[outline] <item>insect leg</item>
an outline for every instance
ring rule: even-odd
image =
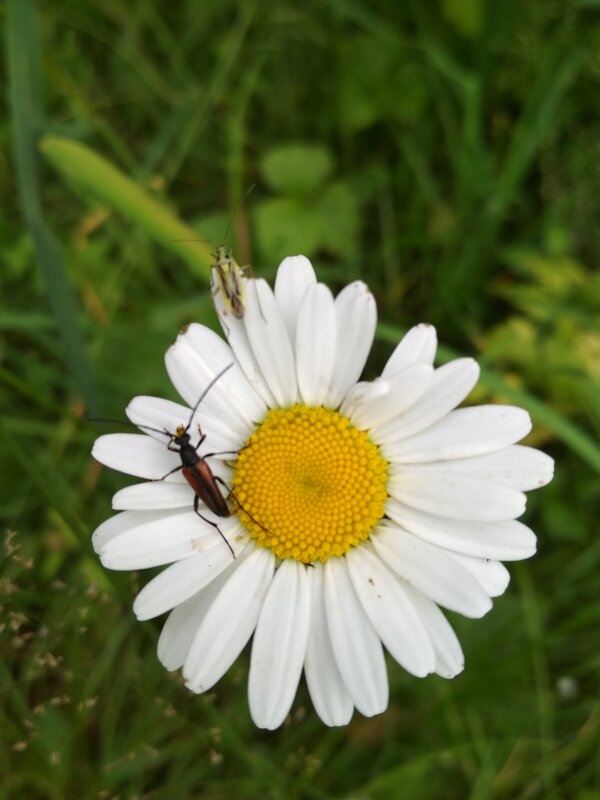
[[[231,552],[234,559],[236,558],[235,553],[231,545],[226,538],[220,529],[218,524],[208,519],[200,513],[198,506],[200,498],[198,495],[195,495],[194,504],[194,511],[201,519],[215,528],[216,528],[219,534]]]
[[[254,518],[250,512],[245,509],[233,493],[233,492],[222,479],[218,476],[214,476],[216,481],[225,487],[229,492],[228,496],[232,498],[238,507],[257,525],[263,530],[267,533],[271,533],[265,527]]]
[[[196,451],[201,446],[204,441],[206,437],[206,434],[203,434],[200,425],[198,425],[198,431],[200,435],[200,438],[197,445],[195,447]],[[204,459],[207,456],[203,456]]]
[[[217,456],[229,454],[235,455],[239,454],[240,450],[233,450],[229,451],[221,451],[208,453],[203,455],[202,458],[205,459],[213,456]]]
[[[156,481],[161,481],[165,480],[168,476],[175,473],[183,468],[183,464],[174,468],[167,473],[165,475],[158,479],[152,479]]]

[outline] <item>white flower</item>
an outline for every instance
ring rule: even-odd
[[[253,636],[248,692],[251,715],[257,726],[275,729],[289,713],[303,669],[315,709],[327,726],[347,724],[355,707],[367,717],[384,711],[389,700],[384,648],[408,671],[420,678],[432,672],[449,679],[463,670],[462,648],[439,606],[473,617],[482,617],[508,585],[509,574],[500,561],[527,558],[535,552],[535,535],[517,519],[525,510],[525,491],[545,485],[552,477],[553,460],[535,449],[514,444],[531,430],[528,413],[509,406],[477,406],[453,410],[467,397],[478,379],[478,365],[466,357],[433,369],[437,335],[430,325],[417,325],[400,341],[378,380],[357,383],[373,342],[376,322],[375,300],[362,282],[350,284],[334,299],[327,287],[319,283],[307,258],[287,258],[279,268],[274,293],[263,279],[247,282],[245,318],[235,319],[218,296],[216,302],[229,343],[204,326],[190,325],[166,355],[166,367],[186,406],[152,397],[136,397],[126,411],[134,423],[157,430],[101,436],[92,451],[99,462],[145,480],[116,493],[112,506],[121,512],[96,529],[92,542],[106,568],[125,570],[170,565],[143,588],[133,606],[142,621],[170,611],[158,644],[158,656],[168,670],[182,669],[186,685],[196,693],[212,688]],[[218,518],[200,504],[199,513],[219,525],[219,531],[193,511],[195,493],[180,470],[161,478],[182,463],[165,433],[189,424],[190,412],[209,382],[230,364],[201,402],[189,429],[194,445],[199,422],[206,439],[199,453],[234,451],[210,458],[211,469],[232,489],[230,517]],[[234,558],[219,532],[237,553]]]

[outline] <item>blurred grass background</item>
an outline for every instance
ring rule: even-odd
[[[281,2],[122,0],[9,0],[0,10],[6,41],[4,113],[0,120],[0,250],[1,514],[5,521],[0,600],[0,796],[11,800],[119,798],[315,798],[528,798],[593,800],[600,790],[598,674],[599,650],[600,295],[598,201],[600,194],[600,4],[595,0],[529,3],[484,0]],[[90,411],[120,418],[131,395],[153,393],[174,398],[161,358],[183,324],[193,320],[216,326],[208,291],[209,244],[175,241],[194,238],[222,243],[231,213],[252,183],[257,185],[234,218],[230,240],[240,261],[270,279],[282,257],[301,252],[312,258],[320,278],[335,287],[360,277],[377,296],[381,325],[368,373],[374,377],[403,329],[420,320],[437,325],[444,357],[475,354],[486,370],[475,400],[515,402],[530,409],[536,426],[529,440],[557,458],[557,478],[531,499],[525,520],[540,534],[539,554],[530,562],[511,566],[512,585],[483,622],[451,617],[466,651],[466,671],[453,681],[414,679],[392,665],[390,710],[379,717],[329,731],[320,724],[302,687],[289,722],[275,734],[255,730],[248,718],[244,658],[208,696],[193,696],[158,664],[155,653],[160,622],[135,624],[130,603],[148,575],[105,573],[90,550],[89,533],[110,514],[110,496],[128,480],[92,464],[88,451],[97,432],[83,419]]]

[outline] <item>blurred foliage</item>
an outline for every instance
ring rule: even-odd
[[[1,593],[0,794],[10,800],[81,798],[421,798],[592,799],[599,792],[598,595],[600,493],[598,489],[600,310],[598,201],[600,5],[590,0],[536,3],[488,0],[283,2],[68,0],[9,0],[0,12],[6,31],[9,91],[0,120],[0,297],[0,512],[12,532],[5,533]],[[96,431],[83,420],[91,405],[118,419],[132,394],[156,394],[176,399],[159,359],[183,325],[193,319],[215,327],[206,271],[211,245],[225,242],[260,276],[272,278],[281,257],[303,251],[334,289],[360,277],[375,291],[382,323],[368,374],[375,375],[403,329],[421,320],[438,326],[443,356],[474,353],[486,368],[475,401],[499,400],[527,405],[537,423],[531,439],[557,457],[554,483],[530,498],[526,520],[540,534],[540,553],[530,562],[511,567],[514,583],[483,622],[452,618],[465,649],[467,670],[450,684],[433,677],[419,682],[390,664],[392,705],[381,718],[356,718],[345,730],[323,729],[303,688],[285,728],[273,734],[254,730],[246,710],[244,658],[207,697],[192,696],[157,663],[157,623],[134,624],[131,600],[148,575],[107,574],[90,551],[89,532],[110,514],[110,495],[128,480],[91,463],[88,453]]]
[[[600,329],[598,313],[600,306],[600,270],[587,269],[566,255],[548,256],[525,251],[517,251],[509,255],[512,277],[500,277],[491,290],[510,304],[514,312],[492,327],[480,342],[486,364],[500,365],[515,376],[526,375],[528,386],[549,399],[554,407],[571,416],[581,414],[590,417],[597,436],[600,430]]]
[[[252,214],[257,244],[266,262],[278,262],[282,253],[302,253],[308,257],[325,255],[350,258],[356,251],[359,228],[359,205],[351,186],[343,181],[331,182],[327,180],[333,167],[332,157],[326,148],[306,145],[287,145],[269,149],[260,163],[266,184],[281,196],[257,202]]]

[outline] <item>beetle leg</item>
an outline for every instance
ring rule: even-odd
[[[200,438],[197,445],[195,447],[196,451],[201,446],[204,441],[206,437],[206,434],[203,434],[200,425],[198,425],[198,431],[200,435]]]
[[[210,457],[217,456],[228,454],[238,455],[237,454],[241,451],[237,450],[232,450],[230,451],[221,451],[208,453],[202,456],[203,460]]]
[[[160,478],[156,479],[152,479],[156,481],[161,481],[165,480],[168,476],[175,473],[183,468],[183,465],[179,465],[170,471]]]
[[[236,558],[235,553],[231,545],[226,538],[219,527],[218,524],[208,519],[201,514],[198,507],[200,498],[198,495],[195,495],[194,502],[194,510],[197,515],[204,521],[212,526],[216,528],[219,534],[231,552],[234,559]]]

